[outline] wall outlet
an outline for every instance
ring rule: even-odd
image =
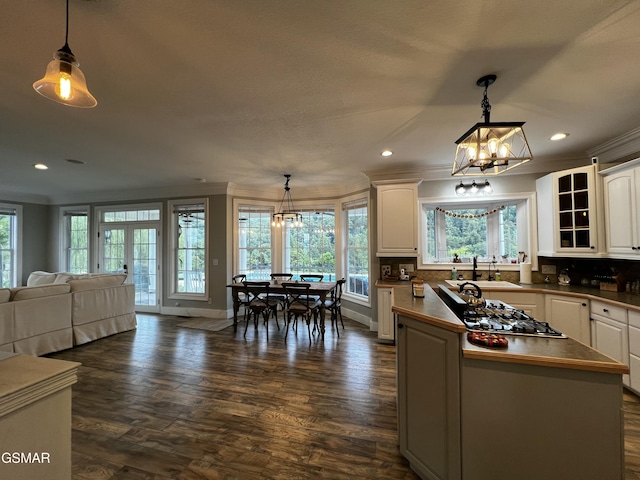
[[[414,271],[414,267],[413,264],[399,264],[399,269],[405,269],[406,272],[412,272]]]
[[[542,265],[541,268],[541,273],[544,274],[556,274],[556,266],[554,265]]]
[[[390,276],[391,274],[391,266],[389,265],[381,265],[381,272],[382,276]]]

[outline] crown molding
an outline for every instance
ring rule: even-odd
[[[640,127],[639,127],[599,145],[587,151],[589,157],[597,157],[600,164],[626,160],[640,156]]]
[[[4,189],[0,189],[0,201],[17,202],[26,203],[47,205],[52,204],[51,198],[45,195],[17,192],[8,191]]]
[[[160,199],[182,197],[204,196],[222,194],[226,194],[227,188],[227,182],[222,183],[199,183],[192,185],[186,185],[159,187],[132,190],[102,191],[79,194],[64,194],[51,197],[52,203],[60,205],[67,204],[90,203],[116,202]]]
[[[343,185],[310,186],[300,187],[291,186],[291,194],[295,201],[316,200],[327,200],[339,198],[370,189],[370,184],[368,179],[364,178],[347,186]],[[235,198],[243,198],[273,201],[280,201],[283,194],[283,187],[276,187],[267,189],[257,186],[244,185],[229,183],[226,193]]]

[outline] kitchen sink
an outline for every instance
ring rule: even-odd
[[[482,289],[485,288],[523,288],[519,285],[509,282],[505,281],[497,281],[479,280],[475,281],[469,280],[446,280],[447,284],[454,286],[458,286],[466,282],[470,282],[473,283]]]

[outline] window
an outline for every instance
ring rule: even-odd
[[[272,257],[271,234],[271,221],[272,209],[267,207],[240,206],[238,212],[238,265],[237,274],[247,274],[247,280],[253,281],[270,279]]]
[[[62,235],[61,270],[73,273],[84,274],[89,272],[89,241],[88,218],[88,207],[61,208],[62,222]]]
[[[179,202],[169,202],[172,210],[173,252],[173,291],[172,298],[178,298],[182,295],[186,298],[206,299],[207,295],[206,283],[207,267],[207,200],[191,200]]]
[[[21,206],[8,205],[0,204],[0,279],[2,288],[8,288],[17,286],[19,252],[17,251],[18,241],[18,220],[21,213]]]
[[[342,206],[343,210],[345,229],[345,240],[346,288],[346,292],[361,296],[368,297],[369,293],[369,253],[368,230],[368,207],[365,199],[357,201],[346,203]]]
[[[479,261],[495,261],[508,264],[517,259],[519,251],[530,251],[529,245],[528,212],[526,199],[509,200],[475,201],[471,203],[453,203],[445,204],[421,203],[421,251],[423,264],[448,263],[458,260],[462,263],[470,263],[476,255]]]
[[[302,227],[293,227],[288,221],[285,230],[285,272],[296,274],[322,274],[326,280],[335,280],[335,214],[333,210],[324,209],[323,211],[302,211]]]

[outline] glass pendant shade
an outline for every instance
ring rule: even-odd
[[[49,99],[68,106],[84,108],[91,108],[97,106],[97,101],[89,91],[86,82],[85,77],[67,44],[55,53],[53,60],[47,65],[45,76],[33,84],[34,90],[38,93]]]

